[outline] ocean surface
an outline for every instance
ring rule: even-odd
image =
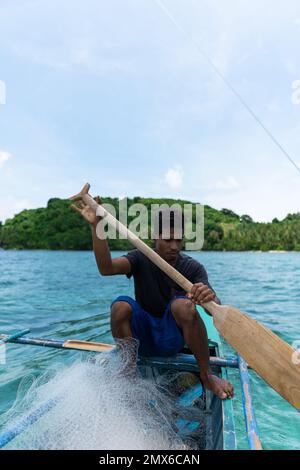
[[[0,251],[0,333],[9,334],[22,329],[31,328],[31,336],[59,339],[80,339],[112,342],[109,321],[110,302],[118,295],[125,294],[133,295],[133,282],[124,276],[106,277],[99,276],[92,252]],[[297,341],[300,349],[300,253],[227,253],[206,252],[190,254],[206,266],[210,281],[224,304],[234,305],[260,321],[290,344]],[[300,449],[300,414],[265,384],[255,373],[251,371],[251,387],[262,441],[264,449]],[[77,351],[63,351],[31,346],[7,345],[6,364],[0,364],[0,413],[7,411],[15,402],[20,382],[24,377],[37,376],[54,367],[58,370],[75,361]],[[233,400],[239,449],[247,448],[242,409],[239,379],[237,373],[232,371],[229,376],[235,386],[236,396]],[[120,252],[114,252],[112,256],[119,256]],[[230,348],[225,345],[227,351],[231,354]]]

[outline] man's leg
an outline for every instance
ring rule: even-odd
[[[200,371],[200,377],[204,387],[211,390],[222,399],[228,398],[233,396],[233,387],[228,381],[221,379],[211,373],[209,365],[209,351],[207,334],[205,325],[197,311],[194,304],[188,299],[175,299],[171,305],[171,311],[176,322],[180,329],[182,330],[185,341],[194,355],[198,363]]]
[[[126,344],[120,340],[127,338],[133,338],[130,321],[132,316],[132,308],[130,304],[124,301],[117,301],[112,304],[111,310],[111,328],[112,334],[118,345],[120,349],[122,360],[124,367],[121,372],[121,377],[127,376],[131,376],[136,374],[137,367],[136,360],[136,351],[132,352],[130,346],[126,347]]]
[[[130,322],[132,314],[132,308],[130,304],[124,301],[117,301],[112,304],[111,310],[111,328],[112,334],[115,339],[120,339],[125,338],[132,337],[132,334]]]

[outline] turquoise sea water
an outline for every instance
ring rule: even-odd
[[[100,277],[91,252],[0,251],[0,332],[7,334],[26,328],[31,328],[31,336],[62,339],[81,339],[111,342],[109,319],[110,302],[119,294],[133,295],[133,283],[124,276]],[[289,343],[300,340],[300,253],[192,253],[193,257],[203,263],[207,269],[210,280],[222,301],[236,306],[264,324]],[[253,398],[264,449],[300,449],[300,414],[265,384],[255,373],[251,372]],[[13,405],[21,379],[30,375],[38,376],[50,367],[60,368],[73,361],[78,353],[73,351],[61,351],[31,346],[8,345],[6,353],[6,365],[0,365],[0,414],[8,410]],[[238,373],[231,372],[230,377],[235,386],[236,396],[234,403],[239,448],[247,448],[244,426]],[[230,348],[226,345],[226,350],[231,353]],[[115,252],[113,256],[121,255]]]

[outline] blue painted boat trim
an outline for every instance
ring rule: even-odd
[[[236,431],[235,429],[234,416],[232,400],[227,399],[222,401],[223,425],[223,450],[237,450]],[[228,380],[227,371],[222,371],[222,378]]]
[[[177,401],[177,403],[181,406],[186,406],[184,407],[192,406],[196,400],[200,398],[202,396],[203,392],[203,388],[201,384],[202,383],[197,383],[189,388],[181,394]]]
[[[200,382],[190,387],[185,391],[181,394],[177,401],[178,405],[184,407],[188,407],[193,406],[196,400],[198,400],[203,394],[203,388]],[[196,431],[202,424],[198,421],[192,421],[185,419],[177,419],[175,424],[178,429],[179,433],[183,436],[183,435],[187,435]]]
[[[15,340],[20,338],[25,335],[29,333],[31,331],[28,329],[26,329],[15,333],[14,334],[5,336],[0,339],[0,344],[11,342],[12,342]]]
[[[234,419],[233,404],[231,399],[227,399],[222,401],[223,426],[223,450],[236,450],[237,448],[236,435]],[[229,380],[228,373],[227,369],[222,368],[221,373],[221,377],[226,380]]]
[[[222,408],[223,430],[223,450],[236,450],[237,448],[236,435],[234,419],[234,414],[233,409],[232,400],[228,399],[222,401]],[[203,308],[197,307],[200,316],[205,324],[209,338],[209,342],[215,345],[218,355],[222,357],[223,353],[222,340],[217,330],[214,326],[213,322],[213,318],[206,313]],[[226,380],[228,380],[228,373],[226,367],[221,367],[221,377]],[[231,359],[236,362],[236,358]]]
[[[138,362],[139,365],[150,365],[154,366],[185,370],[198,372],[198,365],[194,356],[183,354],[178,354],[170,357],[139,357]],[[43,347],[47,347],[60,349],[77,350],[79,349],[70,347],[65,348],[66,341],[38,338],[34,338],[28,337],[24,338],[18,336],[27,334],[30,330],[26,330],[10,337],[3,336],[4,341],[22,345],[31,345]],[[236,357],[230,357],[218,358],[212,357],[210,360],[210,365],[214,366],[235,368],[239,367]],[[84,349],[80,349],[80,351],[84,351]],[[0,342],[2,337],[0,336]],[[87,352],[91,352],[88,349]]]
[[[200,423],[197,421],[189,421],[185,419],[178,419],[175,424],[176,424],[179,433],[182,437],[192,433],[198,430],[200,426]]]
[[[28,345],[32,345],[48,347],[57,348],[61,349],[65,347],[64,346],[65,341],[38,338],[22,337],[12,338],[6,341],[15,344]]]
[[[195,372],[199,372],[199,367],[197,362],[194,356],[185,354],[178,354],[173,356],[167,357],[138,357],[138,364],[145,366],[150,366],[169,369],[175,369],[186,371]],[[228,357],[222,358],[218,358],[210,357],[210,365],[213,366],[223,367],[238,368],[238,362],[236,358]]]
[[[44,415],[54,408],[58,402],[58,398],[52,399],[43,404],[31,413],[25,417],[20,420],[17,424],[7,431],[3,433],[0,437],[0,449],[1,449],[23,432],[29,427],[37,421]]]
[[[255,415],[251,392],[250,383],[250,379],[247,364],[244,359],[240,356],[238,356],[241,386],[242,390],[243,404],[243,408],[246,426],[248,441],[250,450],[262,450],[262,446],[259,434],[259,431]]]

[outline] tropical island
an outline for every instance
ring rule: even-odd
[[[76,213],[70,209],[70,201],[56,198],[49,200],[46,208],[24,210],[2,224],[0,221],[0,249],[35,249],[58,250],[92,250],[90,226]],[[289,214],[282,220],[275,219],[270,223],[257,223],[248,215],[239,215],[228,209],[217,210],[207,205],[204,208],[204,251],[300,251],[300,213]],[[137,203],[142,204],[150,209],[152,204],[178,204],[182,207],[186,204],[192,204],[188,201],[169,199],[159,199],[135,197],[127,199],[128,207]],[[108,241],[112,250],[127,250],[132,247],[127,240],[117,239]],[[119,209],[119,198],[102,198],[103,203],[110,204],[115,207],[117,218]],[[151,240],[144,240],[151,247]]]

